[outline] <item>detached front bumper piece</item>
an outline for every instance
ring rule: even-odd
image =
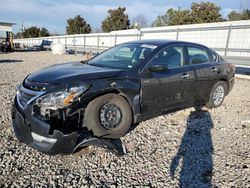
[[[15,107],[13,108],[12,117],[13,120],[12,124],[16,135],[19,140],[36,149],[49,154],[55,154],[62,153],[66,154],[71,153],[73,152],[79,137],[79,134],[75,132],[67,135],[62,134],[59,130],[54,130],[53,135],[49,135],[49,131],[50,125],[34,117],[30,117],[28,118],[23,116]],[[28,120],[32,120],[29,123]]]
[[[120,155],[124,155],[126,153],[126,149],[120,139],[116,140],[98,138],[91,135],[91,133],[83,129],[80,131],[76,131],[69,134],[64,134],[58,130],[54,130],[52,135],[49,134],[50,130],[50,125],[44,121],[32,116],[32,106],[28,107],[25,111],[17,108],[19,108],[18,104],[15,98],[15,102],[12,109],[12,125],[17,138],[21,141],[34,148],[45,153],[53,155],[56,154],[69,154],[75,152],[79,148],[85,147],[90,145],[94,145],[106,148],[115,152]]]

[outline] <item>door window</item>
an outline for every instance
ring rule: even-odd
[[[199,64],[209,62],[209,58],[206,50],[196,47],[187,47],[189,58],[189,64]]]
[[[152,60],[151,65],[164,65],[168,68],[174,68],[178,67],[183,66],[184,59],[183,52],[183,48],[180,46],[174,46],[170,47],[167,47],[162,50],[156,55],[154,57]]]

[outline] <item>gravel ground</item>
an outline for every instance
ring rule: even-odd
[[[122,138],[128,149],[128,154],[120,157],[109,151],[96,147],[89,147],[71,155],[63,155],[49,156],[35,150],[18,141],[14,135],[11,125],[10,111],[16,85],[22,81],[28,73],[52,64],[81,59],[83,57],[70,55],[53,55],[49,52],[18,52],[7,54],[0,54],[0,97],[2,102],[0,108],[0,187],[118,187],[234,187],[250,187],[250,81],[237,79],[235,87],[225,100],[223,105],[217,109],[195,113],[193,108],[162,116],[141,123],[132,131]]]

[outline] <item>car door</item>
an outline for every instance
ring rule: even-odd
[[[190,69],[194,71],[196,79],[196,81],[194,87],[192,88],[194,97],[194,103],[202,103],[206,102],[208,98],[212,88],[218,79],[218,68],[216,62],[213,62],[212,59],[211,54],[209,54],[208,50],[202,47],[194,45],[189,45],[187,46],[187,50],[189,61],[189,65]]]
[[[141,74],[141,102],[142,112],[144,116],[150,115],[159,114],[176,109],[181,108],[183,103],[183,84],[188,80],[194,79],[194,75],[192,71],[187,67],[183,66],[185,64],[184,49],[182,45],[175,45],[166,47],[156,54],[148,64],[143,70]]]

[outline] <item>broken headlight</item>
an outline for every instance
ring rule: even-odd
[[[61,109],[68,106],[78,99],[88,88],[87,86],[81,86],[77,87],[73,87],[64,91],[60,91],[52,93],[47,94],[43,96],[42,96],[36,100],[35,105],[36,106],[40,108],[40,115],[41,115],[47,118],[50,113],[50,110],[54,110]]]

